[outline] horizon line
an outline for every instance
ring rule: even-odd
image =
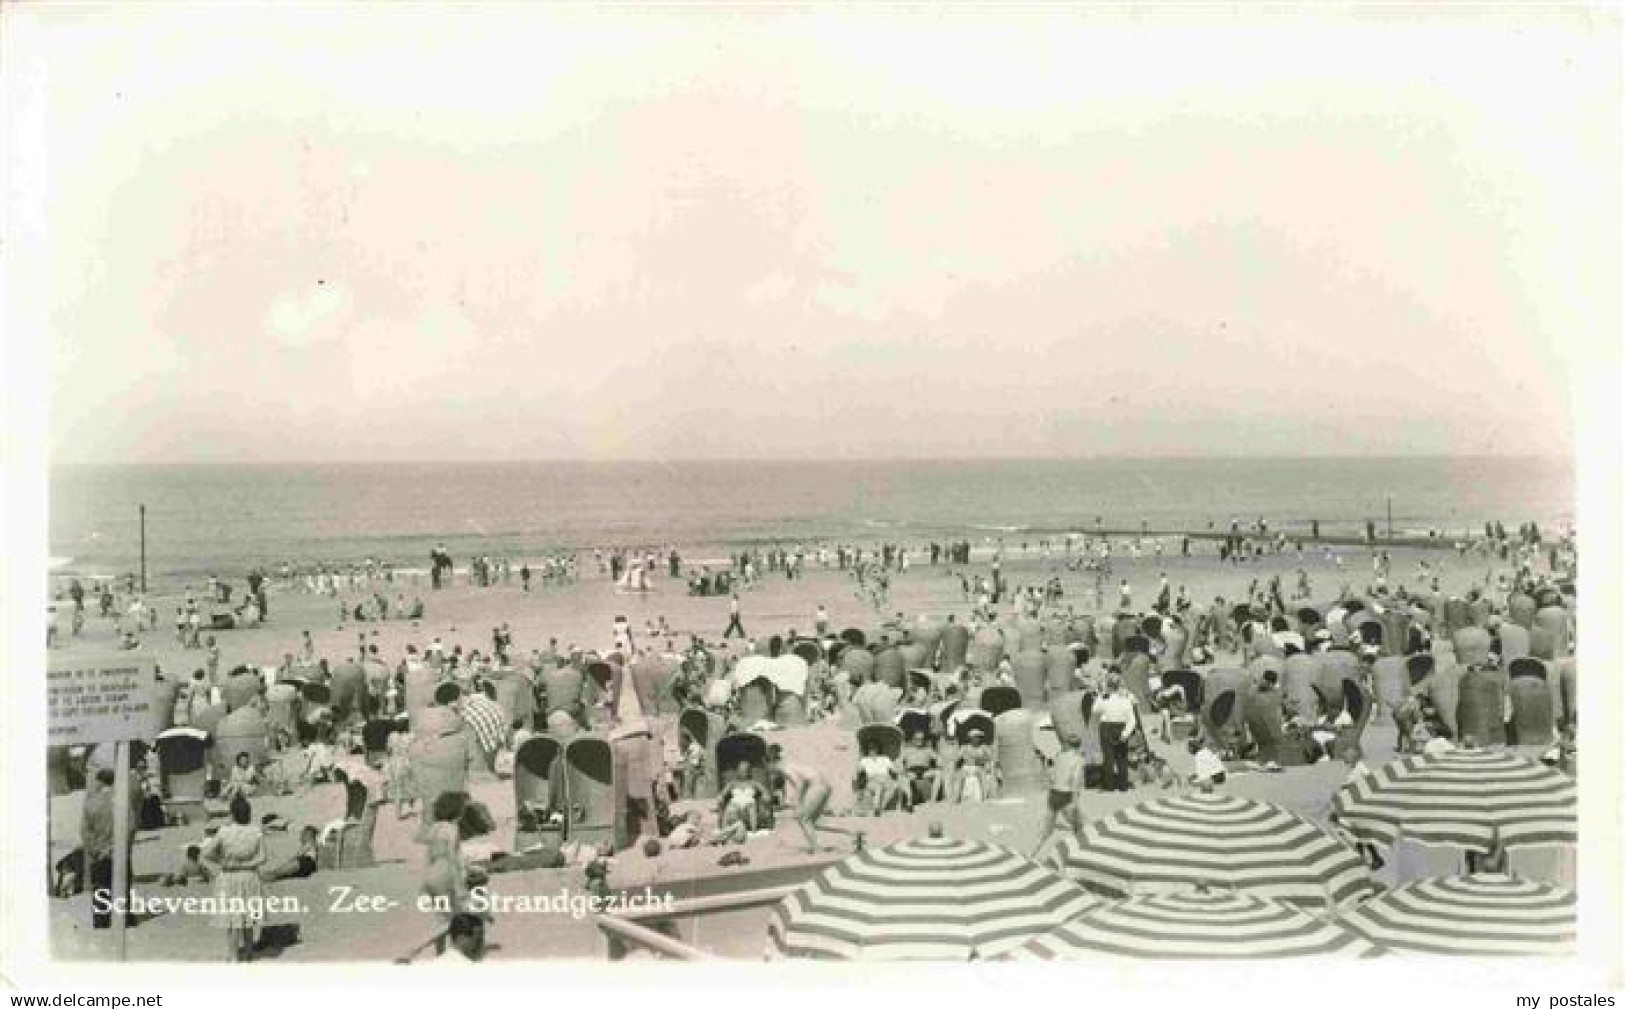
[[[89,459],[47,460],[46,468],[85,466],[217,466],[224,467],[491,465],[533,464],[596,465],[642,464],[657,465],[881,463],[1096,462],[1180,462],[1325,461],[1337,462],[1415,460],[1577,461],[1576,453],[1451,453],[1431,452],[1427,453],[1165,454],[1021,455],[912,455],[836,456],[788,455],[659,457],[641,456],[602,458],[583,456],[559,457],[427,457],[416,459],[368,459],[360,458],[247,460],[227,459],[153,459],[139,460]]]

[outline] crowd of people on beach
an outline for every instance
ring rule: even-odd
[[[618,584],[634,569],[683,581],[692,594],[726,596],[729,616],[717,641],[649,619],[639,634],[620,616],[602,644],[517,642],[506,623],[475,647],[429,634],[388,655],[363,629],[345,654],[319,654],[309,630],[275,665],[222,667],[218,615],[224,608],[238,628],[268,619],[270,578],[256,568],[240,593],[216,577],[177,606],[175,632],[184,650],[201,652],[198,668],[173,684],[169,725],[212,733],[227,718],[254,711],[264,739],[210,774],[210,801],[224,806],[227,821],[190,839],[172,884],[210,883],[221,899],[230,957],[252,958],[260,918],[244,910],[270,886],[317,873],[342,837],[365,831],[380,805],[420,824],[425,892],[443,900],[437,946],[476,959],[493,919],[472,898],[492,872],[572,866],[587,887],[603,888],[615,854],[611,844],[493,853],[475,841],[490,834],[495,818],[470,796],[468,775],[515,776],[517,751],[532,737],[640,731],[656,737],[628,794],[638,807],[634,845],[648,855],[711,845],[736,849],[762,833],[788,826],[815,853],[832,833],[862,845],[862,831],[830,820],[911,812],[933,803],[983,803],[1003,796],[1010,781],[984,701],[991,688],[1021,689],[1014,635],[1023,622],[1045,625],[1045,648],[1066,651],[1074,661],[1063,688],[1089,698],[1088,732],[1057,724],[1041,761],[1044,818],[1035,856],[1058,836],[1083,829],[1082,792],[1220,787],[1230,774],[1339,760],[1365,774],[1362,750],[1347,710],[1289,710],[1292,760],[1246,736],[1207,733],[1177,670],[1210,670],[1220,655],[1290,657],[1348,650],[1358,679],[1370,688],[1377,648],[1332,632],[1345,615],[1364,610],[1428,614],[1438,603],[1440,569],[1422,557],[1410,581],[1395,578],[1389,550],[1372,546],[1369,583],[1351,590],[1341,553],[1322,553],[1340,589],[1309,623],[1301,615],[1317,591],[1308,567],[1252,579],[1233,596],[1200,601],[1162,571],[1149,603],[1137,606],[1126,579],[1107,594],[1113,556],[1190,557],[1193,538],[1078,536],[1038,540],[1039,551],[1086,559],[1097,578],[1076,597],[1048,570],[1015,585],[1003,562],[1032,543],[987,542],[984,567],[973,565],[971,541],[777,546],[737,551],[714,571],[667,547],[594,550],[591,570]],[[842,787],[775,747],[729,766],[688,728],[619,725],[615,688],[646,661],[667,669],[663,689],[674,707],[715,717],[715,732],[772,733],[777,707],[757,708],[739,675],[747,662],[804,656],[803,718],[896,729],[861,743]],[[1485,608],[1493,655],[1500,652],[1498,629],[1515,595],[1550,597],[1571,608],[1578,553],[1572,533],[1548,539],[1530,522],[1511,534],[1494,522],[1478,537],[1454,545],[1457,556],[1501,561],[1505,569],[1467,594],[1465,604]],[[803,577],[807,563],[844,573],[876,619],[859,641],[837,633],[821,603],[799,626],[751,637],[743,624],[741,596],[769,576]],[[890,580],[907,574],[916,560],[958,581],[965,612],[941,620],[974,642],[988,632],[1003,641],[993,659],[932,649],[920,667],[876,667],[875,658],[917,643],[920,619],[888,611]],[[280,587],[337,597],[340,625],[425,617],[425,603],[390,564],[370,559],[354,565],[282,566]],[[134,585],[72,581],[59,594],[78,624],[91,605],[129,642],[157,630],[157,608]],[[339,788],[345,811],[327,823],[299,824],[297,855],[270,865],[265,835],[291,825],[253,814],[255,800]],[[109,888],[111,780],[102,768],[88,772],[79,867],[91,889]],[[536,562],[476,556],[465,571],[474,588],[574,582],[581,566],[576,553],[562,553]],[[1426,695],[1415,694],[1390,711],[1399,753],[1468,744]],[[1261,520],[1206,543],[1223,564],[1302,547]],[[155,749],[135,777],[136,825],[151,830],[172,826]],[[1428,618],[1412,621],[1402,654],[1424,654],[1432,645]],[[458,571],[443,546],[431,558],[432,588],[448,587]],[[515,808],[519,822],[538,828],[577,810]],[[1551,758],[1572,767],[1575,726],[1568,724]],[[1174,774],[1166,754],[1182,738],[1192,773]],[[1142,652],[1129,650],[1112,624],[1133,625]],[[1265,668],[1254,689],[1280,692],[1280,676]],[[459,752],[448,756],[444,740],[458,733]]]

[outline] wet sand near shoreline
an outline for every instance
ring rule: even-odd
[[[242,663],[273,666],[310,629],[319,654],[335,659],[353,653],[361,633],[393,664],[409,642],[421,646],[432,638],[487,651],[493,626],[509,623],[517,658],[557,637],[560,646],[608,647],[614,618],[624,613],[635,632],[664,615],[680,646],[694,633],[714,643],[728,619],[726,597],[689,597],[682,581],[658,576],[645,596],[619,593],[607,578],[586,572],[578,584],[521,591],[518,580],[491,588],[468,587],[462,577],[448,590],[379,585],[387,596],[420,594],[428,607],[424,620],[340,624],[336,600],[283,591],[271,595],[271,622],[255,629],[217,633],[223,670]],[[438,919],[415,908],[424,850],[414,841],[417,818],[400,821],[388,805],[380,807],[374,847],[380,865],[367,870],[323,870],[311,879],[267,885],[267,894],[299,896],[309,914],[271,917],[270,924],[298,924],[299,940],[274,954],[286,961],[388,961],[433,935]],[[744,626],[755,636],[811,629],[813,611],[823,603],[835,627],[872,627],[895,613],[965,616],[970,608],[950,567],[916,564],[892,580],[891,600],[880,615],[856,595],[850,576],[812,566],[796,581],[770,574],[741,597]],[[1300,565],[1310,572],[1317,601],[1335,597],[1344,584],[1358,591],[1371,581],[1370,553],[1345,549],[1342,570],[1307,550],[1301,562],[1293,551],[1238,565],[1222,563],[1206,549],[1198,557],[1115,557],[1107,604],[1116,602],[1116,579],[1128,578],[1138,607],[1149,606],[1161,571],[1198,601],[1242,596],[1251,580],[1279,575],[1289,596]],[[914,813],[861,819],[833,815],[830,825],[864,830],[871,845],[922,835],[936,821],[951,835],[978,838],[1026,851],[1034,845],[1042,814],[1041,795],[964,805],[927,804]],[[698,875],[721,876],[733,871],[715,864],[724,851],[740,850],[757,870],[807,861],[794,826],[782,820],[778,830],[735,849],[700,848],[648,857],[634,850],[618,854],[610,881],[614,888],[652,888]],[[603,956],[604,943],[590,921],[552,912],[500,915],[490,933],[494,959]],[[833,813],[848,811],[856,754],[852,731],[835,721],[769,733],[792,761],[816,767],[835,787]],[[176,913],[142,923],[128,932],[129,956],[135,960],[220,961],[225,941],[208,917]],[[1345,771],[1336,763],[1275,774],[1236,774],[1226,790],[1276,802],[1319,820]],[[167,889],[150,880],[177,867],[185,846],[201,837],[200,826],[140,834],[134,856],[136,888],[149,896],[207,895],[207,885]],[[308,794],[254,800],[255,815],[276,811],[292,823],[290,831],[267,836],[273,864],[294,853],[300,824],[320,824],[342,812],[342,788],[320,785]],[[49,901],[52,948],[63,959],[106,959],[111,951],[110,935],[88,929],[88,897]],[[1391,584],[1413,584],[1418,558],[1433,564],[1447,592],[1462,592],[1503,568],[1469,555],[1393,548]],[[1067,599],[1085,612],[1093,575],[1067,571],[1061,557],[1046,558],[1007,550],[1002,569],[1014,587],[1060,577]],[[766,911],[708,919],[693,940],[727,956],[760,956]],[[159,597],[160,628],[143,645],[170,677],[183,678],[203,664],[204,652],[180,648],[169,625],[178,599]],[[494,875],[494,893],[539,895],[583,892],[579,868]],[[471,778],[471,790],[499,820],[489,843],[504,849],[513,836],[512,783],[486,774]],[[51,825],[53,858],[77,844],[79,793],[53,799]],[[394,902],[386,911],[331,913],[331,901],[344,886]],[[1164,793],[1144,786],[1125,794],[1089,793],[1083,806],[1090,817]],[[55,654],[106,650],[116,640],[109,622],[91,616],[84,635]],[[1392,723],[1380,714],[1366,731],[1367,762],[1382,762],[1392,753]],[[1177,772],[1189,771],[1187,755],[1158,743]],[[826,843],[850,851],[850,838],[832,834]],[[964,570],[985,574],[988,564],[980,561]]]

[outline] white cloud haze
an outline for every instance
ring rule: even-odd
[[[37,254],[49,331],[52,452],[61,460],[207,460],[1287,453],[1566,453],[1572,442],[1569,387],[1597,333],[1617,333],[1619,256],[1618,21],[1578,11],[1376,11],[1360,14],[922,10],[185,7],[13,8],[7,56],[29,103],[7,139],[36,145],[45,199],[15,223],[18,255]]]

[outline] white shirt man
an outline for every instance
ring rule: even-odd
[[[1098,701],[1096,707],[1102,723],[1119,723],[1123,725],[1125,736],[1131,733],[1135,725],[1135,713],[1133,699],[1126,691],[1119,689]]]

